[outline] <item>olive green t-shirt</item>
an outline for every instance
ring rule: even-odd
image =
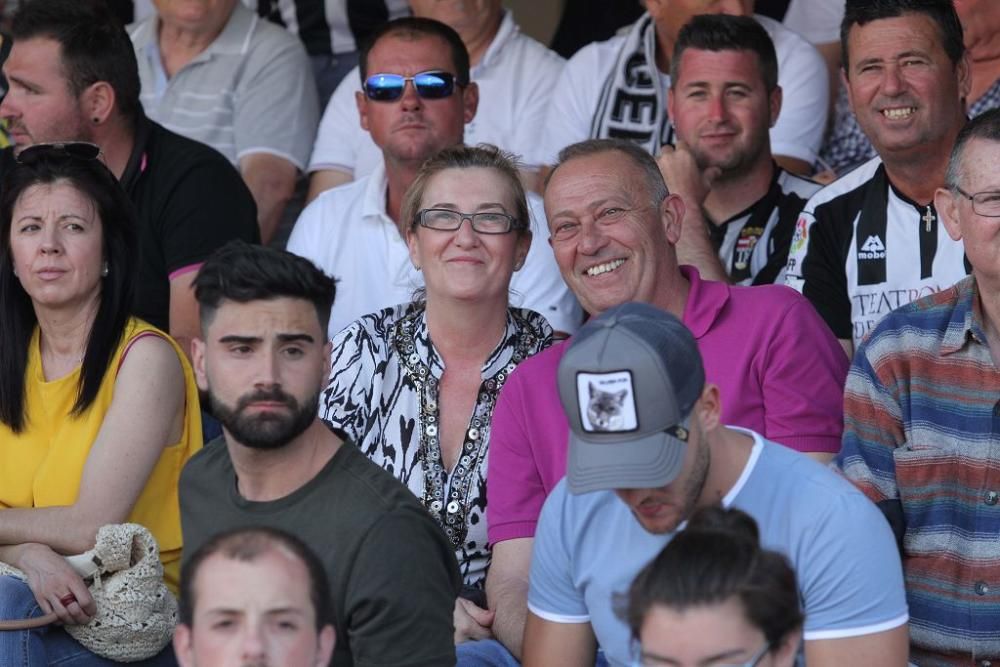
[[[247,526],[266,526],[282,529],[299,537],[322,559],[328,576],[335,618],[336,646],[331,664],[336,667],[453,666],[456,660],[453,639],[453,608],[462,584],[451,545],[443,532],[408,489],[381,468],[368,460],[353,443],[346,440],[327,464],[311,481],[287,496],[273,501],[255,502],[244,499],[238,492],[235,473],[223,438],[217,438],[192,457],[183,470],[180,483],[180,500],[185,559],[216,532]]]

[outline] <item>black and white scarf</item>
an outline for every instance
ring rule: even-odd
[[[644,147],[652,154],[656,154],[663,144],[673,144],[673,129],[666,110],[666,92],[661,88],[659,72],[656,67],[656,47],[655,24],[651,16],[647,12],[630,27],[614,67],[604,85],[592,122],[590,136],[594,138],[620,138],[630,140]]]

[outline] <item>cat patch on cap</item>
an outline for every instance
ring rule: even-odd
[[[631,372],[626,370],[606,373],[578,373],[576,379],[581,423],[584,431],[592,433],[610,432],[629,432],[637,430],[638,426],[636,406]]]

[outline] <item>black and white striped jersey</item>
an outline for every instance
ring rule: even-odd
[[[798,217],[809,198],[822,187],[818,183],[787,172],[775,165],[773,179],[767,194],[749,207],[722,223],[708,225],[710,237],[722,264],[733,283],[747,285],[782,283],[790,246]]]
[[[918,298],[950,286],[969,273],[962,243],[952,240],[938,219],[932,203],[915,203],[892,186],[880,159],[876,157],[817,192],[806,205],[796,224],[786,269],[785,281],[808,298],[839,339],[852,339],[855,347],[869,330],[888,312]]]
[[[257,10],[258,14],[284,26],[294,34],[298,35],[310,55],[328,55],[345,53],[358,50],[363,40],[377,27],[389,20],[410,14],[407,0],[243,0],[244,3]]]

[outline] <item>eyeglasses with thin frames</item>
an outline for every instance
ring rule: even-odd
[[[481,234],[495,235],[508,233],[515,229],[517,222],[516,218],[505,213],[489,212],[465,213],[449,209],[439,208],[430,208],[417,211],[415,223],[427,228],[440,231],[454,231],[459,229],[465,220],[469,220],[473,230]]]
[[[961,188],[956,186],[954,191],[972,202],[973,211],[980,216],[993,218],[1000,217],[1000,192],[994,191],[979,192],[971,194],[966,192]]]
[[[758,667],[759,664],[772,648],[770,643],[768,642],[757,651],[748,661],[740,663],[713,663],[711,667]],[[631,667],[661,667],[666,663],[652,656],[648,656],[642,653],[637,641],[633,649],[633,655],[637,656],[633,659]]]

